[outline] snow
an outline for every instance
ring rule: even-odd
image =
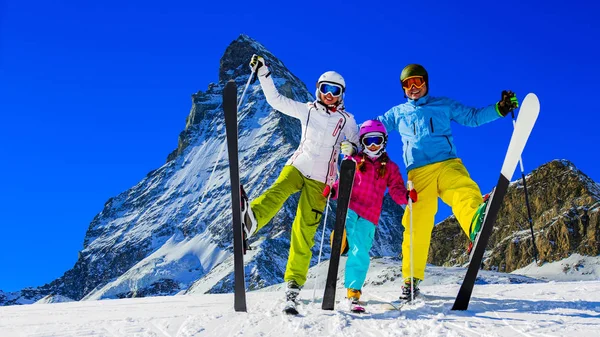
[[[546,282],[519,275],[481,271],[468,311],[452,312],[451,307],[466,269],[428,266],[426,279],[421,288],[426,300],[414,305],[407,305],[399,311],[389,311],[386,302],[396,299],[400,293],[399,260],[390,258],[373,259],[363,296],[367,311],[366,315],[349,313],[344,299],[345,291],[338,281],[336,311],[324,311],[320,309],[324,280],[327,262],[312,268],[310,278],[300,295],[299,316],[287,316],[282,313],[284,297],[282,284],[247,293],[247,313],[233,311],[233,294],[194,294],[159,297],[61,303],[0,307],[0,332],[1,337],[34,336],[56,337],[61,336],[164,336],[168,337],[209,336],[512,336],[594,336],[600,329],[600,281],[553,282]],[[317,283],[316,299],[312,301],[316,274],[322,275]],[[581,257],[588,263],[599,258]],[[343,275],[344,258],[339,275]],[[531,266],[531,271],[542,267]]]
[[[74,300],[62,295],[47,295],[33,304],[41,304],[56,303],[73,302]]]
[[[138,263],[133,267],[115,280],[92,292],[83,298],[93,300],[114,297],[132,290],[142,289],[162,279],[173,279],[186,284],[190,284],[198,278],[198,273],[210,270],[231,255],[219,249],[217,245],[211,242],[209,236],[197,236],[193,238],[177,239],[172,237],[161,247],[149,256]]]
[[[513,271],[512,274],[523,275],[545,280],[564,281],[595,280],[600,280],[600,256],[593,257],[587,256],[583,256],[579,254],[574,254],[562,260],[543,264],[541,267],[534,263],[520,269]]]

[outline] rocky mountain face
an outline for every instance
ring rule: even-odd
[[[230,80],[237,82],[239,98],[250,74],[248,63],[252,54],[262,54],[270,68],[279,91],[285,96],[301,102],[313,101],[311,91],[262,45],[242,34],[227,47],[220,61],[219,81],[192,95],[192,106],[184,129],[178,137],[178,145],[162,167],[152,171],[135,186],[108,200],[90,224],[83,241],[83,248],[75,265],[62,276],[49,284],[12,293],[0,293],[0,305],[32,303],[50,295],[76,300],[168,295],[190,291],[193,285],[202,284],[194,292],[219,293],[232,291],[233,267],[229,263],[232,257],[232,241],[230,188],[223,115],[221,106],[223,85]],[[273,109],[267,104],[258,81],[249,87],[239,110],[239,151],[241,180],[252,200],[274,182],[285,163],[300,142],[300,122]],[[246,281],[249,289],[255,289],[282,282],[289,248],[290,227],[295,214],[298,196],[292,196],[273,220],[251,239],[252,251],[246,258]],[[386,210],[382,215],[372,251],[373,255],[396,255],[400,252],[402,228],[400,221],[403,209],[386,196]],[[332,201],[325,231],[327,238],[333,226],[336,203]],[[320,229],[315,237],[317,244],[313,250],[313,264],[317,260]],[[326,241],[323,259],[329,259],[329,245]]]
[[[560,260],[568,257],[575,253],[590,256],[600,255],[600,219],[598,215],[600,207],[600,186],[578,169],[568,160],[555,160],[541,166],[526,176],[526,183],[529,194],[535,240],[538,251],[538,264]],[[520,179],[510,184],[509,188],[489,242],[484,263],[486,269],[495,269],[508,272],[524,267],[534,261],[533,248],[522,181]],[[437,265],[451,266],[464,264],[469,260],[465,250],[468,244],[467,237],[454,217],[450,217],[436,226],[433,233],[428,262]]]
[[[47,291],[47,288],[42,287],[38,288],[26,288],[19,291],[6,293],[7,292],[0,291],[0,306],[31,304],[44,297],[45,291]]]

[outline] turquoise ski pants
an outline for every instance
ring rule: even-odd
[[[347,214],[346,223],[346,232],[349,247],[345,273],[345,287],[358,290],[361,290],[369,268],[370,262],[369,252],[372,246],[375,233],[376,226],[367,220],[358,216],[355,212],[349,209]]]

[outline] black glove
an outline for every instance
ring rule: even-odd
[[[252,57],[249,65],[253,72],[259,71],[257,70],[264,65],[265,65],[265,61],[263,57],[255,54]]]
[[[496,110],[500,115],[504,117],[509,113],[515,110],[519,105],[518,99],[516,98],[515,93],[509,90],[502,91],[502,96],[501,100],[496,103]]]

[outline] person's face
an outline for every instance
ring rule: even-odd
[[[427,86],[425,83],[421,88],[417,88],[413,86],[409,89],[405,89],[405,92],[406,96],[414,100],[417,100],[425,95],[427,91]]]
[[[364,135],[360,140],[363,147],[367,150],[366,153],[369,154],[377,153],[383,146],[385,141],[385,137],[382,133],[376,132],[372,132]]]
[[[335,97],[330,93],[325,94],[319,93],[322,102],[327,105],[332,105],[336,104],[339,100],[339,96]]]
[[[407,97],[411,99],[416,100],[426,95],[427,91],[427,85],[424,81],[423,77],[419,76],[414,76],[416,77],[406,79],[402,84],[405,93]]]
[[[372,152],[373,153],[375,153],[383,146],[379,145],[372,144],[369,146],[367,146],[368,150]]]
[[[322,84],[317,83],[317,87],[319,92],[320,99],[324,104],[329,105],[333,105],[338,103],[342,94],[343,90],[341,86],[332,84],[326,82],[320,83]]]

